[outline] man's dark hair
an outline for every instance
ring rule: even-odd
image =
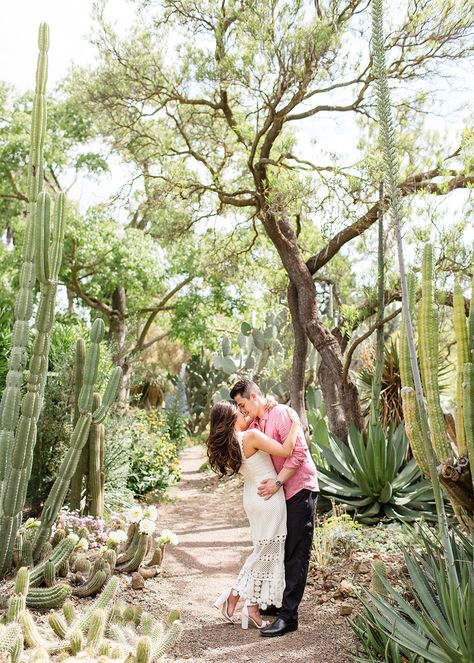
[[[243,379],[236,382],[232,388],[230,395],[231,399],[235,400],[235,397],[238,395],[242,397],[247,399],[250,397],[250,393],[254,392],[261,395],[261,391],[256,383],[248,379]]]

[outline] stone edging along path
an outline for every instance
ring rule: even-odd
[[[263,638],[256,629],[242,630],[239,624],[229,625],[212,605],[217,596],[232,582],[251,548],[250,532],[242,505],[242,490],[239,479],[235,478],[218,482],[214,475],[198,471],[205,461],[205,451],[200,445],[184,449],[181,457],[182,467],[182,481],[170,491],[173,502],[159,506],[159,528],[168,527],[179,535],[179,546],[166,546],[162,574],[154,580],[148,580],[142,591],[125,590],[126,598],[163,618],[172,607],[180,610],[185,630],[173,653],[178,660],[191,663],[234,662],[270,663],[300,661],[308,663],[350,663],[353,644],[351,631],[344,618],[336,613],[320,608],[311,586],[307,587],[300,609],[300,626],[298,631],[276,638]]]

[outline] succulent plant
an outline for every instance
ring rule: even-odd
[[[366,523],[375,523],[383,519],[395,519],[406,521],[418,519],[422,516],[429,520],[436,520],[431,483],[423,479],[415,460],[405,461],[409,444],[402,425],[394,429],[390,425],[385,432],[379,422],[370,422],[367,431],[367,440],[354,426],[350,426],[348,444],[343,443],[333,436],[329,436],[329,447],[319,442],[319,451],[329,467],[318,466],[318,472],[321,495],[344,506],[348,511],[353,512],[357,520]]]
[[[221,342],[221,347],[219,352],[214,355],[213,363],[215,368],[224,372],[228,380],[232,377],[245,376],[257,381],[265,394],[271,392],[280,397],[284,395],[286,390],[282,382],[272,379],[269,375],[267,368],[272,358],[284,354],[284,349],[279,337],[284,330],[288,312],[284,309],[278,313],[268,312],[264,326],[258,327],[254,323],[243,322],[236,340],[240,351],[239,356],[231,356],[232,343],[228,337],[224,337]],[[214,400],[229,398],[228,389],[224,385],[215,395]]]
[[[440,402],[438,333],[437,312],[434,301],[433,250],[431,244],[426,244],[423,256],[422,297],[418,312],[418,345],[420,356],[421,375],[426,395],[430,429],[441,482],[461,523],[474,522],[474,486],[469,467],[474,460],[474,394],[471,376],[474,364],[470,361],[470,353],[468,332],[472,310],[466,319],[463,293],[458,282],[454,287],[453,304],[457,362],[456,385],[456,407],[455,430],[449,436]],[[428,463],[422,434],[419,409],[416,402],[405,334],[400,337],[400,369],[402,385],[401,391],[406,428],[413,454],[424,474],[428,475]],[[411,308],[414,312],[415,280],[412,276],[410,284]]]

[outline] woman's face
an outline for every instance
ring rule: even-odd
[[[247,424],[247,422],[245,417],[238,409],[237,412],[237,418],[235,424],[235,429],[239,431],[241,431],[246,430]]]

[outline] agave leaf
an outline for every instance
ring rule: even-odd
[[[392,440],[393,447],[395,451],[395,466],[398,470],[402,465],[406,456],[408,449],[408,440],[404,428],[402,424],[401,424],[393,431]]]
[[[321,485],[325,487],[328,491],[345,498],[347,496],[358,497],[362,497],[363,493],[359,486],[347,484],[339,476],[327,471],[322,468],[318,468],[319,478]]]
[[[360,516],[364,518],[374,516],[378,514],[381,508],[381,504],[378,502],[373,502],[371,506],[370,506],[366,509],[362,511],[360,511]]]
[[[413,457],[401,471],[393,482],[393,489],[395,492],[401,489],[407,485],[413,482],[416,478],[421,477],[421,473]]]
[[[397,460],[393,440],[392,427],[390,426],[388,430],[387,446],[386,467],[386,472],[387,480],[392,483],[400,467],[396,462]]]
[[[413,586],[412,590],[416,597],[418,605],[429,619],[433,620],[437,627],[441,632],[448,643],[452,646],[456,647],[456,638],[453,639],[453,632],[443,612],[440,608],[438,599],[433,593],[432,589],[426,580],[426,576],[417,564],[413,560],[410,555],[406,554],[405,561]]]
[[[352,453],[354,462],[354,469],[358,469],[362,475],[367,475],[368,471],[365,455],[365,448],[362,434],[351,424],[349,427],[348,445]]]
[[[430,642],[431,641],[415,628],[420,626],[419,614],[407,604],[411,612],[410,616],[413,620],[416,627],[412,625],[399,614],[396,609],[378,596],[370,595],[373,602],[377,610],[376,619],[386,634],[398,643],[401,647],[409,649],[431,663],[452,663],[443,650]]]
[[[330,437],[329,440],[330,448],[318,444],[321,454],[329,464],[332,467],[350,482],[354,483],[354,474],[352,470],[348,468],[340,454],[337,447],[332,442]]]

